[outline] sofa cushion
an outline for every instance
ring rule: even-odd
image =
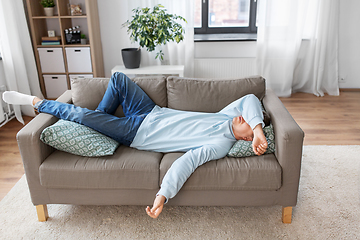
[[[71,81],[72,97],[72,101],[74,105],[84,107],[92,110],[96,109],[101,100],[107,88],[108,83],[110,79],[108,78],[72,78]],[[141,87],[156,104],[163,107],[167,105],[166,88],[166,78],[161,76],[155,76],[153,77],[140,77],[132,79],[135,82]],[[114,115],[118,116],[124,116],[121,106],[120,106]]]
[[[229,151],[227,155],[230,157],[241,157],[256,156],[256,155],[253,150],[252,145],[252,141],[250,141],[238,140],[232,147]],[[267,154],[274,153],[275,151],[275,137],[272,124],[270,124],[270,125],[264,128],[263,127],[264,134],[268,143],[268,147],[265,153],[263,154]]]
[[[259,76],[239,79],[196,79],[176,77],[168,77],[167,82],[168,107],[180,110],[196,111],[201,112],[217,112],[219,111],[230,103],[248,94],[252,93],[257,96],[261,101],[264,96],[266,91],[265,84],[265,79]]]
[[[107,88],[108,83],[110,78],[71,78],[72,101],[74,105],[79,106],[93,110],[95,110],[100,102]]]
[[[182,189],[185,190],[258,190],[271,191],[279,189],[281,186],[281,181],[282,169],[273,153],[265,155],[242,158],[225,157],[221,159],[208,162],[197,168],[184,185]],[[160,180],[162,180],[165,174],[175,160],[180,157],[183,153],[167,153],[161,162],[160,167]]]
[[[50,188],[92,189],[159,189],[159,166],[163,154],[153,152],[141,151],[121,145],[116,151],[114,155],[110,156],[95,158],[81,157],[60,151],[56,151],[49,156],[40,166],[39,170],[41,185]]]
[[[119,145],[118,142],[88,127],[77,123],[60,119],[59,121],[43,130],[39,138],[45,143],[59,150],[74,154],[76,155],[92,157],[100,156],[113,155],[114,152]]]
[[[136,84],[138,84],[154,102],[156,104],[161,107],[166,107],[167,105],[167,98],[166,81],[166,77],[160,76],[152,76],[147,77],[139,77],[132,79]]]

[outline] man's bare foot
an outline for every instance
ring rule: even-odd
[[[147,206],[146,211],[149,216],[153,218],[157,218],[160,214],[162,211],[166,198],[162,195],[157,195],[154,201],[153,206],[150,210],[150,208],[151,207]]]

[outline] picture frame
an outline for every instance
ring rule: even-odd
[[[71,4],[70,7],[70,15],[75,16],[77,16],[82,15],[82,11],[81,6],[80,4]]]
[[[48,30],[48,37],[55,37],[55,30]]]

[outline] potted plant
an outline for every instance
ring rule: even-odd
[[[85,34],[81,34],[81,44],[84,44],[82,45],[86,44],[87,41],[86,36]]]
[[[139,48],[130,48],[122,49],[122,56],[126,68],[138,68],[140,64],[140,47],[146,47],[147,51],[151,52],[155,50],[156,46],[165,45],[167,42],[174,41],[178,43],[184,39],[184,34],[185,32],[182,26],[178,21],[182,21],[186,22],[185,18],[177,15],[168,13],[164,6],[158,4],[151,9],[147,7],[145,8],[137,8],[132,10],[133,14],[132,19],[125,22],[122,26],[128,28],[127,32],[130,34],[130,39],[134,42],[139,42]],[[156,55],[155,59],[159,58],[159,59],[163,60],[163,53],[161,49]],[[135,55],[136,59],[132,59],[132,55]]]
[[[44,11],[46,16],[53,16],[54,14],[54,9],[55,5],[54,0],[41,0],[40,4],[44,7]]]

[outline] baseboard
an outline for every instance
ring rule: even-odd
[[[360,92],[360,88],[340,88],[340,90],[339,88],[340,92]]]

